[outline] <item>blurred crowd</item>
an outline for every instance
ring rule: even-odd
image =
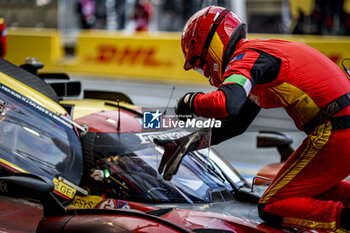
[[[192,14],[206,5],[213,4],[224,6],[230,8],[232,1],[226,0],[209,1],[199,0],[78,0],[77,5],[77,12],[79,16],[81,28],[88,29],[92,28],[103,29],[107,29],[144,31],[152,30],[167,31],[181,31],[186,21]],[[278,14],[271,13],[257,13],[249,14],[248,23],[250,32],[269,33],[315,34],[320,35],[330,34],[339,35],[350,35],[350,0],[280,0],[281,10]],[[246,0],[247,12],[252,1]]]
[[[86,29],[96,28],[97,29],[108,29],[113,27],[117,30],[125,30],[146,31],[150,30],[169,31],[180,31],[188,18],[201,7],[203,1],[199,0],[117,0],[78,0],[77,2],[76,11],[79,16],[80,24],[81,28]]]
[[[33,27],[56,28],[70,32],[77,29],[99,29],[131,31],[181,31],[185,23],[191,15],[200,9],[209,5],[218,5],[234,10],[236,14],[248,22],[248,31],[255,33],[283,33],[329,35],[350,35],[350,0],[31,0],[1,0],[0,5],[0,17],[4,18],[9,27]]]
[[[350,0],[291,0],[290,8],[291,6],[291,15],[294,20],[291,29],[291,33],[296,34],[336,35],[350,35]]]

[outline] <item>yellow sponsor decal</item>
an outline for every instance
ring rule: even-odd
[[[88,196],[83,197],[79,196],[76,196],[71,203],[69,207],[83,209],[92,209],[96,207],[104,198],[103,198],[99,196],[90,195]]]
[[[61,195],[69,199],[73,199],[74,195],[75,197],[76,190],[73,188],[67,185],[60,181],[56,178],[54,178],[53,181],[55,188],[54,192],[59,195]]]
[[[37,105],[34,104],[40,105],[54,113],[62,113],[62,114],[66,113],[65,109],[55,102],[43,94],[19,81],[12,77],[2,72],[0,72],[0,77],[2,85],[3,83],[2,90],[3,92],[10,94],[15,97],[23,101],[27,100],[28,103],[30,99],[32,101],[35,103],[30,105],[35,106]],[[37,106],[37,108],[41,107]],[[17,93],[14,92],[19,92]]]
[[[283,226],[286,227],[297,227],[304,226],[308,228],[324,230],[330,230],[334,231],[336,228],[336,223],[335,221],[331,222],[319,222],[308,220],[298,218],[284,217],[283,220]]]

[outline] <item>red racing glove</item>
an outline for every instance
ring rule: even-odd
[[[182,120],[186,121],[185,120],[193,118],[196,113],[195,112],[194,107],[194,103],[196,96],[201,92],[191,92],[187,93],[177,101],[177,103],[175,106],[175,112],[178,118],[178,119]]]
[[[177,172],[180,166],[182,160],[185,155],[190,152],[204,148],[209,147],[210,145],[210,139],[211,131],[210,127],[205,129],[202,129],[183,137],[173,140],[161,140],[157,138],[153,140],[155,144],[164,147],[164,153],[158,168],[159,175],[163,173],[163,178],[166,180],[170,180]]]

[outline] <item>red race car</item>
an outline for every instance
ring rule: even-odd
[[[182,159],[177,173],[170,172],[170,179],[164,179],[157,171],[163,152],[162,148],[152,143],[154,138],[173,139],[190,133],[184,130],[172,127],[161,127],[161,130],[145,130],[145,112],[159,116],[156,112],[135,107],[126,95],[119,93],[85,91],[83,99],[62,100],[65,96],[80,95],[80,86],[79,82],[69,80],[68,76],[61,74],[41,74],[36,71],[43,65],[35,61],[18,67],[0,58],[0,74],[1,78],[0,97],[0,194],[0,231],[5,232],[152,232],[292,232],[296,229],[274,229],[262,223],[258,216],[256,204],[265,187],[255,187],[253,192],[250,184],[219,154],[209,148],[193,151],[186,149],[192,147],[193,140],[188,140],[176,153]],[[211,137],[209,132],[201,138]]]

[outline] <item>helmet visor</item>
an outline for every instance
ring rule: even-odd
[[[200,57],[196,55],[192,57],[192,58],[188,64],[188,66],[186,68],[195,70],[196,71],[202,75],[203,75],[208,78],[209,78],[210,74],[209,66],[206,60],[200,58]]]
[[[206,60],[200,60],[198,56],[194,56],[191,60],[190,64],[192,69],[196,71],[207,78],[211,77],[210,76],[210,71],[209,66]],[[193,59],[194,58],[196,59]]]

